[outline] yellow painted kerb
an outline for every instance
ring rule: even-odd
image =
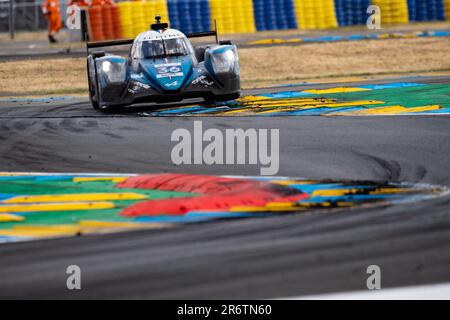
[[[111,209],[115,207],[114,203],[110,202],[81,202],[77,203],[57,203],[35,204],[28,204],[6,205],[0,205],[0,213],[28,212],[35,212],[58,211],[69,211],[88,210]]]
[[[49,203],[72,202],[97,201],[106,201],[129,200],[138,200],[147,199],[146,195],[135,193],[87,193],[85,194],[69,194],[47,195],[42,195],[20,196],[14,197],[3,201],[2,203],[10,204],[17,203]]]

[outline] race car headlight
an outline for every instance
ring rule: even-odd
[[[126,62],[117,62],[103,61],[101,65],[101,69],[102,71],[105,75],[109,83],[117,83],[124,82],[126,77]]]
[[[237,60],[237,56],[234,51],[235,50],[227,50],[224,52],[218,53],[214,53],[211,58],[212,62],[213,69],[215,73],[228,73],[234,71],[236,62]]]
[[[111,62],[107,61],[104,61],[102,64],[102,69],[104,73],[109,73],[111,69]]]

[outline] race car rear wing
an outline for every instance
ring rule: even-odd
[[[86,47],[88,48],[87,49],[103,47],[115,46],[126,45],[130,45],[133,43],[134,39],[125,39],[123,40],[104,41],[98,42],[87,42]]]
[[[87,42],[86,47],[87,53],[89,56],[89,49],[95,48],[106,47],[125,45],[131,45],[134,41],[134,39],[125,39],[121,40],[104,41],[98,42]],[[187,39],[188,38],[194,38],[207,37],[214,36],[217,44],[219,44],[219,42],[217,30],[211,30],[213,31],[200,32],[196,33],[186,34]]]
[[[202,32],[187,34],[187,38],[194,38],[205,37],[214,36],[216,40],[217,45],[219,42],[217,30],[211,30],[213,31]]]

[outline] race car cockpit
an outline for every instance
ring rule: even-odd
[[[178,37],[176,38],[164,39],[148,40],[142,41],[141,46],[141,54],[143,59],[155,59],[168,57],[179,56],[185,56],[190,54],[194,51],[189,41],[184,37]]]

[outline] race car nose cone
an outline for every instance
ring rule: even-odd
[[[147,74],[151,81],[157,85],[161,89],[165,91],[175,91],[180,90],[183,84],[190,73],[192,68],[192,62],[188,59],[178,59],[173,61],[162,60],[151,63],[145,63],[142,65]]]

